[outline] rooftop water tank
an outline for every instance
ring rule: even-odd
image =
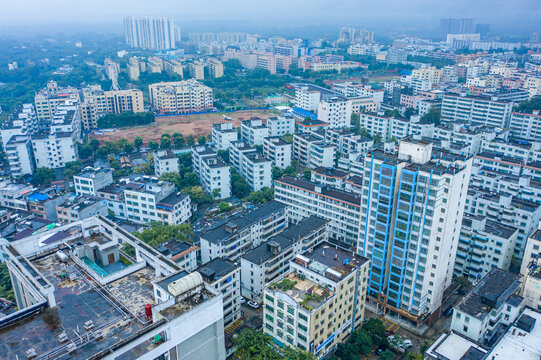
[[[170,294],[174,296],[178,296],[187,292],[203,284],[203,278],[199,272],[194,272],[190,274],[175,281],[171,282],[168,286],[168,290]]]

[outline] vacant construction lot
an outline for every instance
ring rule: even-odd
[[[159,140],[163,133],[167,133],[172,134],[179,131],[185,137],[191,134],[196,138],[201,135],[205,136],[211,132],[211,125],[217,123],[228,122],[224,119],[224,113],[207,113],[205,114],[166,116],[156,117],[156,124],[122,129],[117,129],[113,132],[104,132],[103,135],[91,135],[102,142],[124,138],[133,141],[134,137],[141,136],[145,145],[151,140]],[[270,110],[245,110],[243,111],[225,113],[225,115],[232,118],[233,126],[240,126],[240,121],[254,117],[258,117],[265,119],[274,115]]]

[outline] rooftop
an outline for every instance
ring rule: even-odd
[[[516,358],[523,360],[539,360],[541,357],[541,313],[530,308],[526,308],[523,313],[515,323],[509,329],[501,339],[492,349],[488,354],[487,359],[498,360],[504,360]]]
[[[361,203],[361,197],[353,193],[322,186],[314,182],[309,181],[302,179],[289,176],[285,176],[275,181],[276,183],[282,183],[304,189],[305,190],[313,192],[318,193],[325,197],[335,199],[359,207]]]
[[[199,267],[196,271],[200,273],[205,281],[212,283],[217,280],[218,280],[236,270],[237,266],[232,261],[218,257],[213,259]]]
[[[442,334],[427,351],[427,355],[431,358],[450,360],[481,360],[487,352],[487,349],[481,345],[470,340],[461,334],[455,332],[451,332],[446,334]]]
[[[493,268],[490,272],[485,275],[475,286],[455,307],[458,310],[482,320],[489,314],[492,309],[498,308],[504,304],[518,288],[520,284],[519,276],[498,268]]]

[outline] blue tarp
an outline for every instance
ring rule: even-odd
[[[41,193],[35,193],[29,196],[28,195],[28,200],[35,201],[44,201],[50,198],[49,196]]]

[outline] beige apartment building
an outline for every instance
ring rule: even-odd
[[[204,64],[198,61],[195,61],[189,64],[189,70],[191,77],[197,80],[203,80],[204,78]]]
[[[216,59],[210,59],[208,62],[209,73],[212,78],[219,78],[223,76],[224,74],[224,67],[222,62]]]
[[[314,353],[318,358],[322,358],[334,350],[337,344],[344,341],[351,331],[361,325],[364,317],[365,304],[368,276],[369,260],[354,253],[337,247],[326,241],[301,254],[297,254],[290,262],[290,272],[266,286],[263,298],[263,310],[264,332],[272,337],[276,343],[300,348]]]
[[[136,113],[144,111],[143,95],[141,90],[137,89],[119,90],[103,91],[99,85],[92,85],[82,90],[84,101],[80,104],[81,120],[85,129],[94,129],[98,127],[98,119],[102,116],[108,114],[119,114],[125,112],[132,112]]]
[[[80,102],[79,91],[75,88],[69,87],[59,88],[57,83],[54,81],[49,81],[45,89],[40,90],[35,96],[35,108],[38,119],[42,121],[51,121],[59,106],[64,105],[73,105]]]
[[[213,92],[211,88],[200,83],[195,80],[191,79],[189,80],[174,82],[165,82],[149,85],[149,94],[152,107],[160,113],[165,114],[170,114],[196,112],[213,109]]]

